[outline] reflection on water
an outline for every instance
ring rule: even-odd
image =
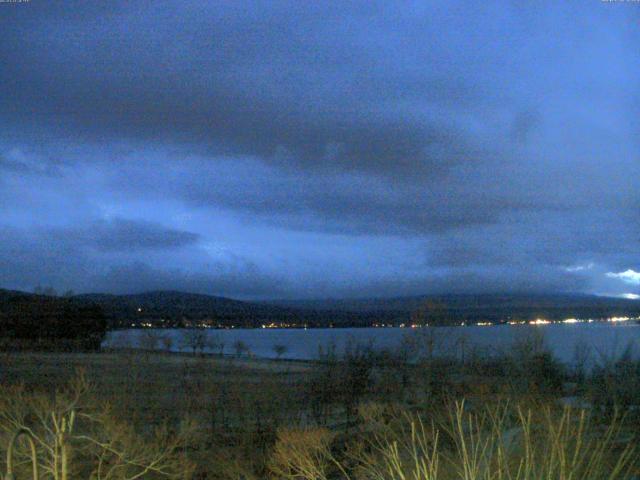
[[[432,344],[435,353],[460,356],[474,352],[485,354],[498,353],[508,349],[513,343],[534,333],[542,333],[546,344],[559,360],[570,364],[588,351],[592,360],[609,359],[617,356],[629,348],[636,354],[640,343],[640,325],[632,324],[593,323],[589,324],[555,324],[539,326],[513,326],[509,325],[489,326],[445,327],[417,329],[397,328],[295,329],[254,329],[204,330],[204,350],[213,353],[235,354],[242,349],[241,354],[264,358],[316,359],[320,348],[334,345],[339,354],[349,342],[371,345],[378,349],[397,349],[407,336],[422,335]],[[139,347],[145,344],[145,337],[156,337],[155,348],[176,351],[191,351],[190,345],[185,342],[185,331],[177,329],[155,330],[148,329],[138,330],[111,331],[104,343],[105,347]],[[147,345],[155,343],[146,338]]]

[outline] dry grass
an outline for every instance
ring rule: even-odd
[[[185,417],[194,420],[197,426],[187,453],[189,457],[209,479],[214,475],[228,477],[241,470],[232,466],[240,465],[247,470],[240,475],[245,478],[249,470],[259,471],[263,469],[267,446],[272,444],[276,429],[283,425],[298,424],[304,401],[304,382],[309,366],[290,362],[272,362],[154,353],[110,353],[94,354],[72,353],[24,353],[0,355],[0,370],[2,374],[1,395],[19,388],[27,396],[53,397],[56,390],[73,379],[77,369],[82,368],[93,386],[91,397],[95,405],[108,405],[112,416],[131,428],[130,432],[150,438],[167,426],[175,433]],[[251,455],[252,463],[246,460]]]
[[[0,446],[4,452],[14,444],[13,437],[16,432],[21,431],[34,442],[36,464],[42,479],[69,480],[77,478],[89,478],[95,480],[135,480],[141,478],[156,478],[177,479],[188,478],[193,467],[184,454],[184,449],[196,428],[191,424],[184,422],[176,429],[168,428],[154,428],[152,432],[144,432],[115,416],[107,404],[96,400],[95,390],[80,373],[69,386],[59,388],[52,394],[29,391],[23,386],[3,387],[0,396]],[[30,472],[34,453],[23,444],[17,443],[11,459],[15,459],[15,469],[19,478],[25,478]]]
[[[62,479],[56,470],[55,441],[57,431],[74,439],[68,454],[74,469],[68,478],[106,479],[167,477],[192,478],[205,479],[378,480],[626,480],[636,469],[636,451],[625,420],[619,417],[601,425],[585,410],[556,407],[552,399],[498,401],[487,396],[464,403],[406,403],[397,395],[392,403],[386,402],[385,389],[370,389],[361,399],[355,424],[333,428],[314,424],[306,385],[312,371],[310,364],[147,353],[72,354],[20,353],[0,356],[0,367],[3,373],[0,412],[0,450],[4,450],[9,433],[25,424],[40,438],[41,478]],[[73,389],[60,393],[58,386],[69,381],[78,367],[83,367],[92,386],[89,394],[75,395],[84,388],[82,382]],[[171,460],[166,470],[144,470],[157,457]],[[188,431],[179,428],[186,417],[196,422]]]
[[[368,442],[368,448],[360,448],[355,456],[358,463],[358,478],[374,480],[561,480],[629,479],[637,465],[637,449],[622,432],[622,420],[618,417],[610,425],[602,427],[592,422],[586,410],[559,409],[549,406],[545,406],[535,410],[530,407],[505,404],[483,407],[478,412],[468,411],[462,401],[451,406],[448,417],[425,425],[418,416],[407,415],[397,425],[385,427]]]
[[[327,428],[308,428],[300,430],[288,429],[283,429],[278,432],[277,440],[274,446],[269,468],[272,474],[279,478],[292,479],[302,478],[310,480],[327,480],[329,470],[333,458],[330,449],[333,435]]]
[[[192,416],[210,419],[213,409],[220,410],[226,403],[225,421],[238,423],[240,417],[245,417],[246,410],[260,405],[265,416],[283,411],[287,414],[300,410],[301,386],[309,367],[303,364],[284,362],[270,362],[175,355],[135,353],[124,354],[120,353],[11,353],[0,356],[3,385],[23,384],[28,389],[51,393],[74,378],[77,369],[84,369],[87,378],[95,385],[98,399],[110,404],[117,413],[127,419],[148,424],[158,424],[179,419],[181,413],[188,413]],[[217,411],[220,422],[223,415]]]

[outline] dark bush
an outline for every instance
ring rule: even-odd
[[[637,409],[640,404],[640,360],[634,357],[629,347],[618,359],[608,358],[595,365],[590,376],[586,381],[588,394],[597,411],[607,417],[613,416],[616,410],[621,410],[628,414],[632,411],[636,419],[640,414]]]
[[[16,296],[3,304],[0,314],[0,336],[6,339],[5,344],[17,348],[27,347],[44,349],[55,348],[68,350],[73,349],[81,349],[94,350],[99,349],[107,330],[107,323],[102,311],[99,306],[81,304],[70,299],[41,296]]]

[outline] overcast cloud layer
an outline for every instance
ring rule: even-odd
[[[451,292],[576,292],[634,296],[640,292],[640,5],[632,2],[396,2],[260,2],[31,0],[27,3],[0,3],[0,287],[31,290],[37,284],[78,291],[133,292],[154,289],[177,289],[242,298],[380,296]]]

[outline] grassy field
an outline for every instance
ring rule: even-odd
[[[189,455],[200,464],[213,462],[212,451],[224,458],[254,449],[266,442],[261,437],[273,434],[282,425],[301,424],[305,400],[304,387],[310,367],[303,363],[152,353],[12,353],[0,354],[0,369],[3,389],[15,385],[23,385],[27,391],[41,392],[50,395],[73,380],[82,371],[90,385],[92,401],[104,405],[109,405],[115,417],[135,426],[140,432],[149,432],[155,427],[166,425],[175,429],[183,419],[192,419],[197,426],[191,437],[196,440],[191,446]]]
[[[256,409],[263,409],[266,416],[277,418],[290,416],[302,410],[302,386],[310,369],[310,365],[300,362],[288,362],[155,353],[12,353],[0,355],[0,366],[3,385],[22,384],[32,389],[52,392],[69,382],[79,371],[83,371],[93,387],[94,393],[101,401],[108,402],[121,415],[135,421],[142,421],[153,424],[189,415],[200,418],[211,417],[212,421],[226,421],[231,424],[246,421]]]
[[[640,377],[637,364],[619,365],[577,382],[543,352],[521,349],[508,358],[470,361],[462,365],[438,361],[428,356],[411,363],[399,361],[397,356],[373,356],[366,349],[353,351],[342,358],[328,357],[318,363],[127,351],[95,353],[0,353],[0,453],[5,453],[11,434],[18,426],[29,427],[40,440],[41,479],[134,480],[138,478],[172,478],[366,480],[585,479],[625,479],[637,472],[635,459],[636,419],[625,395],[604,395],[596,407],[597,395],[589,394],[589,385],[605,391],[614,384],[623,393],[636,387],[632,379]],[[561,407],[561,397],[579,392],[587,408]],[[19,448],[21,476],[30,479],[26,444]],[[73,473],[59,471],[61,452],[68,452]]]

